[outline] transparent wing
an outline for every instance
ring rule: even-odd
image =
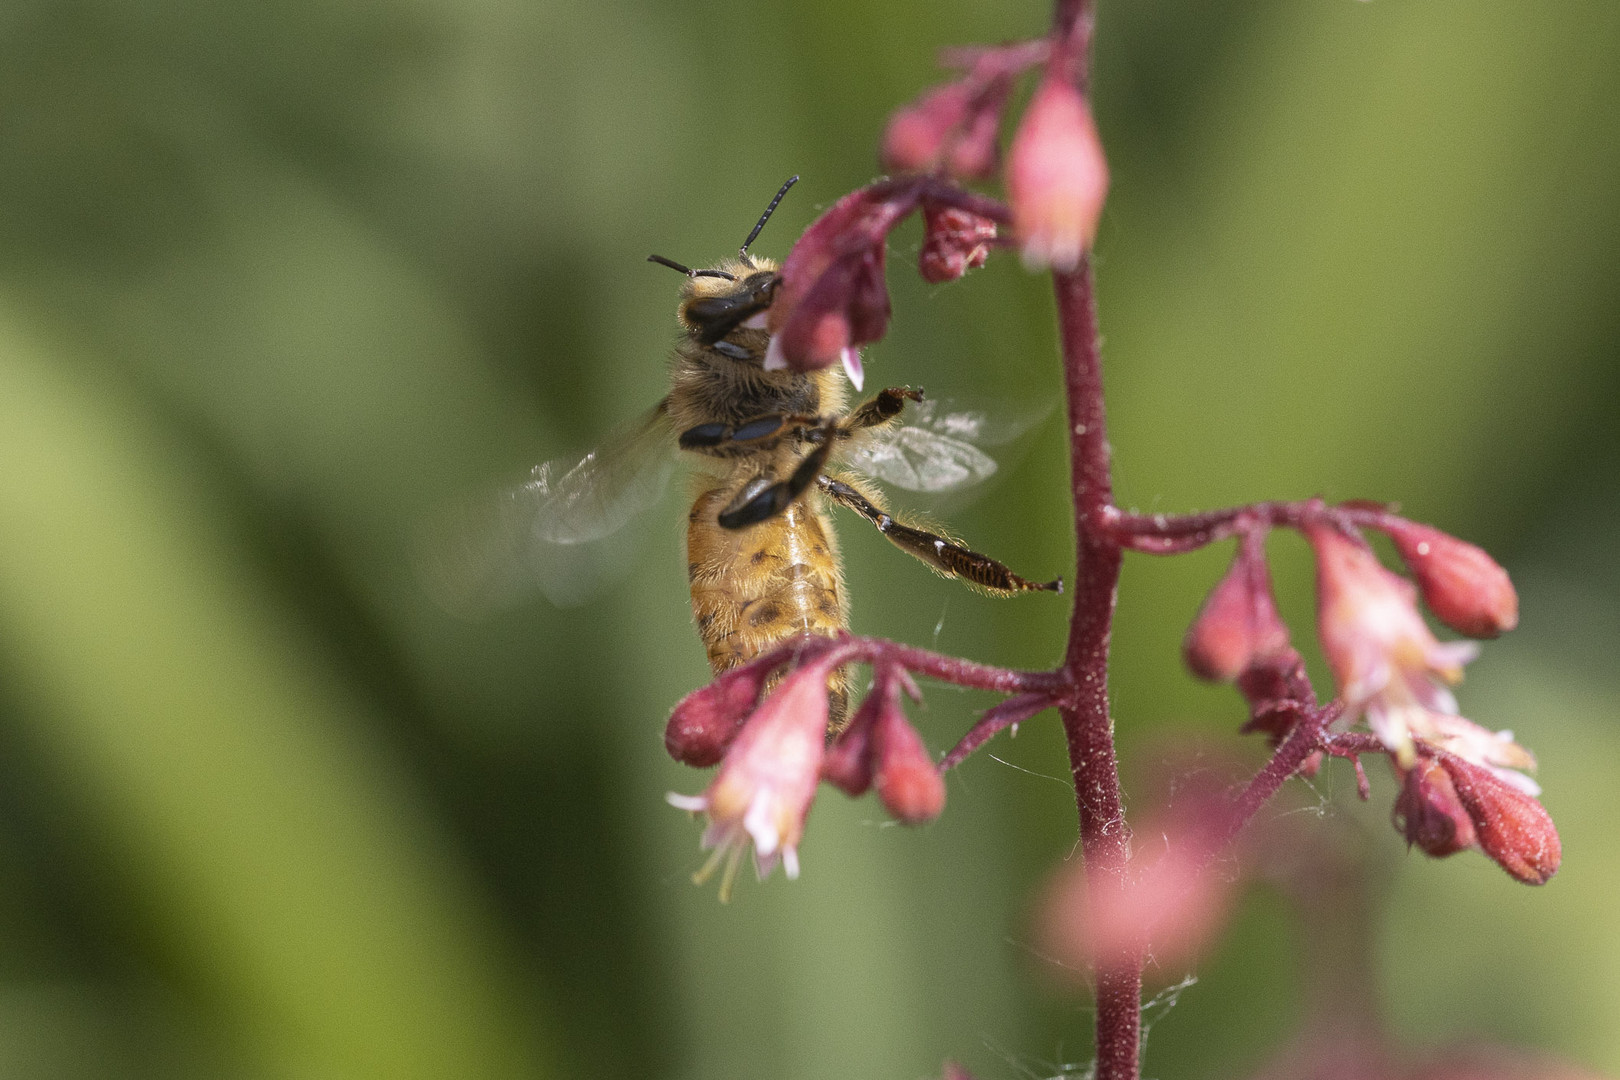
[[[998,446],[1012,442],[1050,413],[1050,407],[1017,409],[994,407],[963,407],[930,399],[913,406],[900,424],[880,428],[861,437],[844,458],[851,467],[896,487],[919,492],[949,492],[978,484],[996,474],[997,461],[979,447],[983,445]]]
[[[575,544],[602,539],[616,531],[659,498],[668,482],[674,446],[666,416],[666,405],[662,401],[652,410],[616,431],[597,449],[575,464],[552,460],[535,467],[528,482],[506,495],[517,524],[538,543]]]
[[[418,569],[424,588],[447,612],[474,619],[539,592],[560,607],[582,603],[630,560],[635,544],[617,535],[631,519],[660,500],[673,465],[674,442],[666,417],[664,402],[614,432],[600,447],[577,462],[549,461],[534,468],[527,482],[499,494],[452,509],[423,528],[418,539]]]

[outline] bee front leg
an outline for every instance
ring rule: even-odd
[[[881,391],[872,398],[860,405],[848,414],[844,426],[847,432],[881,425],[895,418],[902,410],[906,401],[919,402],[925,400],[922,388],[914,389],[907,387],[890,387]]]
[[[963,579],[971,584],[995,593],[1013,593],[1023,591],[1062,592],[1062,578],[1046,583],[1034,583],[1016,574],[999,561],[969,549],[935,533],[901,524],[851,484],[822,475],[818,481],[823,491],[836,502],[856,512],[873,524],[893,544],[945,576]]]
[[[786,435],[793,435],[806,428],[814,428],[823,425],[822,417],[803,414],[766,414],[733,426],[722,422],[711,422],[695,426],[680,434],[678,444],[682,449],[702,451],[711,450],[724,454],[734,448],[752,451],[771,445]]]

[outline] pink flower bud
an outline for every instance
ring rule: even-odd
[[[821,777],[853,798],[864,794],[872,784],[874,765],[873,761],[872,732],[886,692],[883,688],[884,676],[879,676],[877,685],[868,693],[846,728],[827,750],[822,763]]]
[[[991,243],[996,239],[998,229],[996,221],[958,208],[925,201],[923,206],[924,226],[924,240],[919,256],[919,271],[924,280],[936,284],[958,279],[968,270],[983,266],[988,257]]]
[[[1246,540],[1228,572],[1211,592],[1185,638],[1183,650],[1186,663],[1195,674],[1210,681],[1232,681],[1246,670],[1262,664],[1289,649],[1289,634],[1277,611],[1262,548]]]
[[[1094,240],[1108,187],[1108,171],[1100,139],[1086,99],[1068,81],[1050,76],[1036,90],[1012,144],[1006,181],[1017,232],[1026,265],[1032,268],[1050,267],[1065,272],[1074,270]]]
[[[1447,772],[1432,756],[1420,755],[1413,767],[1404,774],[1401,791],[1393,805],[1392,818],[1395,827],[1409,842],[1433,857],[1444,857],[1475,846],[1476,834],[1471,818],[1460,800]]]
[[[1011,85],[1011,79],[995,83],[976,104],[957,139],[949,144],[945,157],[947,171],[955,177],[966,180],[984,180],[993,177],[1000,162],[999,135],[1002,115]]]
[[[675,760],[696,767],[707,767],[720,761],[748,714],[753,711],[771,673],[769,669],[755,664],[748,664],[726,672],[710,683],[690,693],[677,704],[668,721],[665,734],[666,749]]]
[[[932,820],[942,812],[946,796],[944,780],[918,733],[907,720],[899,702],[899,689],[896,683],[892,693],[886,693],[880,702],[872,736],[875,762],[875,785],[879,798],[891,815],[903,823],[913,825]]]
[[[1480,848],[1514,878],[1526,884],[1543,885],[1556,872],[1561,861],[1561,843],[1553,821],[1538,801],[1525,791],[1506,782],[1488,767],[1467,762],[1451,754],[1440,754],[1439,761],[1449,776],[1459,800],[1471,819]]]
[[[968,119],[971,94],[966,84],[955,82],[931,88],[915,101],[893,114],[883,136],[881,158],[884,168],[891,171],[931,171],[940,164],[947,144]]]
[[[1518,619],[1518,598],[1506,571],[1480,548],[1430,527],[1396,518],[1380,527],[1390,535],[1402,558],[1415,577],[1425,602],[1439,619],[1458,632],[1474,638],[1494,638],[1516,626]]]

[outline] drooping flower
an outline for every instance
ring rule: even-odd
[[[1435,716],[1455,716],[1458,710],[1448,685],[1461,680],[1462,667],[1478,653],[1471,642],[1438,642],[1425,624],[1415,604],[1416,591],[1412,584],[1382,566],[1367,545],[1330,526],[1316,523],[1305,530],[1316,552],[1319,633],[1325,653],[1337,681],[1347,716],[1364,715],[1370,728],[1405,770],[1416,760],[1412,735],[1436,735]]]
[[[884,696],[873,729],[874,784],[880,801],[896,820],[909,825],[920,824],[937,818],[943,810],[946,796],[944,780],[920,736],[907,719],[899,702],[899,687],[896,683]]]
[[[665,747],[675,760],[696,767],[706,767],[720,762],[747,717],[755,708],[775,666],[754,661],[729,670],[711,682],[686,695],[675,707],[666,726]]]
[[[1460,800],[1447,772],[1433,755],[1419,755],[1412,768],[1401,774],[1401,789],[1392,808],[1392,820],[1395,827],[1413,845],[1433,857],[1444,857],[1476,846],[1476,835],[1471,818]]]
[[[864,380],[858,348],[884,336],[891,311],[884,275],[888,232],[917,206],[922,182],[915,178],[909,181],[882,181],[844,196],[805,231],[781,267],[781,280],[765,322],[771,336],[763,366],[768,370],[815,370],[841,361],[858,390]]]
[[[822,777],[855,798],[875,785],[879,799],[891,815],[904,824],[918,824],[934,819],[942,812],[946,794],[942,775],[922,740],[905,715],[900,699],[910,680],[900,670],[880,667],[875,674],[874,683],[849,725],[828,750],[822,764]]]
[[[1442,753],[1437,757],[1472,824],[1478,847],[1518,881],[1535,885],[1544,884],[1556,872],[1561,861],[1561,841],[1550,816],[1533,794],[1502,778],[1501,771],[1472,763],[1452,754]]]
[[[1416,763],[1401,775],[1402,789],[1392,811],[1393,822],[1409,841],[1431,856],[1440,857],[1477,847],[1522,883],[1542,885],[1555,873],[1561,860],[1561,844],[1553,821],[1537,800],[1535,784],[1520,773],[1470,760],[1461,755],[1420,745]]]
[[[1232,681],[1249,669],[1281,658],[1289,648],[1289,635],[1276,607],[1264,554],[1263,540],[1254,534],[1246,535],[1228,572],[1210,593],[1184,640],[1183,652],[1187,665],[1197,676],[1213,681]]]
[[[1426,724],[1414,732],[1423,742],[1472,765],[1489,771],[1499,780],[1531,796],[1539,796],[1541,788],[1527,773],[1535,771],[1536,761],[1532,754],[1514,741],[1513,732],[1506,730],[1492,731],[1463,717],[1451,714],[1432,713],[1426,717]]]
[[[1036,90],[1013,141],[1007,167],[1006,184],[1024,261],[1028,267],[1073,271],[1095,238],[1108,186],[1108,171],[1101,143],[1087,100],[1073,84],[1058,76],[1048,76]]]
[[[714,781],[701,796],[668,795],[669,802],[680,809],[708,814],[709,822],[701,845],[714,853],[694,878],[700,884],[723,865],[721,900],[727,899],[744,849],[752,842],[757,875],[763,879],[781,862],[789,879],[797,879],[799,868],[797,849],[820,775],[829,709],[828,677],[842,659],[836,656],[808,662],[788,675],[746,721],[727,750]]]
[[[965,81],[956,81],[931,88],[915,101],[895,112],[887,125],[881,144],[881,160],[884,168],[894,172],[929,171],[939,166],[950,142],[968,121],[973,92]]]

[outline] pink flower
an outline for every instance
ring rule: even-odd
[[[1544,884],[1556,871],[1561,860],[1561,844],[1553,821],[1535,797],[1535,785],[1521,774],[1469,760],[1456,753],[1435,751],[1421,748],[1414,766],[1402,775],[1402,789],[1393,809],[1393,824],[1414,844],[1431,856],[1442,857],[1470,848],[1478,848],[1504,868],[1510,875],[1527,884]]]
[[[1107,191],[1108,173],[1101,142],[1086,100],[1075,86],[1060,77],[1047,77],[1036,90],[1013,141],[1007,169],[1006,184],[1025,263],[1032,268],[1050,267],[1065,272],[1074,270],[1094,240]]]
[[[1171,971],[1191,966],[1213,943],[1226,921],[1237,886],[1232,877],[1212,868],[1204,836],[1160,821],[1159,828],[1143,829],[1142,836],[1163,836],[1163,843],[1144,846],[1133,854],[1123,882],[1075,866],[1062,870],[1049,888],[1040,915],[1043,950],[1076,973],[1127,962],[1136,957],[1150,958],[1159,966]]]
[[[937,818],[943,810],[946,796],[944,780],[916,730],[907,720],[899,703],[898,686],[887,696],[873,729],[874,757],[875,761],[874,782],[880,801],[893,817],[904,824],[915,825]]]
[[[1382,566],[1367,545],[1327,525],[1314,524],[1304,530],[1316,551],[1319,634],[1348,716],[1364,715],[1372,731],[1393,754],[1401,768],[1409,770],[1415,759],[1413,736],[1440,737],[1435,717],[1456,717],[1457,705],[1446,685],[1460,681],[1463,665],[1477,654],[1477,646],[1467,642],[1441,643],[1435,639],[1417,610],[1413,585]]]
[[[924,93],[919,99],[897,111],[890,119],[882,140],[881,159],[883,167],[891,171],[931,171],[940,164],[948,143],[968,120],[972,95],[969,85],[960,81],[934,87]]]
[[[884,168],[894,172],[930,172],[941,169],[960,179],[981,180],[993,176],[999,160],[998,139],[1001,121],[1019,63],[1007,64],[1009,57],[991,52],[982,56],[965,78],[929,89],[919,99],[897,111],[891,118],[882,140],[881,159]]]
[[[694,878],[700,884],[724,863],[720,898],[727,901],[744,848],[752,841],[757,875],[763,880],[780,860],[789,879],[798,878],[797,848],[819,779],[829,710],[827,678],[840,661],[835,657],[808,663],[789,674],[748,719],[728,749],[713,782],[701,796],[691,797],[671,793],[667,800],[680,809],[707,813],[710,823],[703,836],[702,848],[715,852]]]
[[[1425,602],[1438,618],[1453,629],[1473,638],[1493,638],[1517,625],[1519,600],[1507,572],[1479,547],[1457,539],[1436,529],[1395,517],[1379,527],[1391,537],[1402,558],[1415,577]]]
[[[1426,719],[1426,725],[1413,731],[1423,742],[1474,766],[1488,770],[1499,780],[1531,796],[1539,796],[1541,788],[1524,771],[1535,771],[1536,761],[1529,751],[1515,742],[1511,731],[1505,730],[1494,732],[1461,716],[1432,712]]]

